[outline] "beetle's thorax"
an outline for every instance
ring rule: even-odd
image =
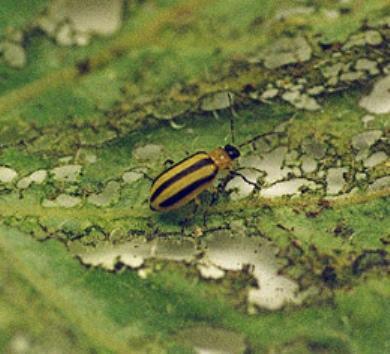
[[[211,158],[218,167],[220,169],[230,169],[232,165],[232,161],[228,154],[227,153],[223,148],[220,147],[213,150],[208,153]]]

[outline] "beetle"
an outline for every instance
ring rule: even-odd
[[[150,208],[154,211],[168,211],[176,209],[195,199],[199,194],[211,186],[220,170],[232,169],[232,162],[240,156],[240,152],[238,148],[229,144],[223,147],[219,147],[209,152],[200,151],[184,159],[163,172],[153,180],[150,192]]]

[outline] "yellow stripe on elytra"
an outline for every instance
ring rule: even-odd
[[[186,187],[202,179],[211,175],[216,172],[216,167],[214,164],[210,164],[201,168],[186,176],[174,183],[166,189],[155,199],[154,204],[159,205],[166,200],[182,190]],[[187,195],[183,198],[191,197],[188,199],[192,199],[195,195],[199,194],[199,190],[203,190],[207,188],[212,181],[210,181],[205,188],[204,184]],[[176,206],[179,203],[175,203]]]
[[[168,207],[158,207],[158,210],[165,211],[167,211],[175,209],[180,207],[188,203],[192,200],[196,198],[197,194],[198,195],[205,190],[208,189],[213,182],[213,180],[211,181],[206,183],[194,191],[188,194],[184,197],[174,204]]]
[[[198,162],[206,158],[210,158],[208,154],[204,152],[199,152],[191,156],[164,172],[159,176],[155,180],[151,189],[150,194],[153,195],[157,188],[161,186],[164,183],[185,169]]]

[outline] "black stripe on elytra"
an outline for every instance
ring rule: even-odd
[[[198,180],[187,186],[175,194],[159,204],[160,207],[165,208],[169,207],[175,204],[192,192],[200,187],[205,184],[209,182],[214,178],[217,173],[217,171],[215,171],[215,172],[208,176]]]
[[[182,160],[171,166],[167,169],[163,171],[157,176],[154,179],[153,183],[158,180],[161,176],[173,169],[182,163],[190,159],[199,154],[203,154],[208,155],[207,152],[203,151],[199,151],[189,156]]]
[[[212,164],[214,165],[213,159],[209,158],[205,158],[199,161],[198,161],[184,169],[180,172],[173,176],[169,179],[160,185],[155,191],[151,197],[151,202],[153,202],[163,191],[174,183],[194,172],[203,167]]]

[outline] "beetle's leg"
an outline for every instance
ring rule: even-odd
[[[185,228],[190,225],[192,224],[195,219],[199,209],[200,208],[202,207],[202,203],[199,197],[198,196],[193,199],[194,203],[190,203],[188,210],[188,212],[186,212],[186,215],[180,223],[182,228],[181,231],[184,235]],[[192,208],[189,207],[193,206],[192,207]]]
[[[164,166],[166,169],[173,165],[174,163],[175,162],[171,159],[166,159],[168,160],[164,161]]]
[[[190,225],[190,221],[191,221],[189,218],[185,217],[181,222],[180,220],[181,232],[183,236],[185,233],[185,231],[186,227]]]
[[[194,209],[191,214],[192,218],[195,218],[195,216],[200,208],[202,207],[202,202],[199,197],[200,196],[196,196],[194,200]]]
[[[200,196],[196,196],[194,200],[196,208],[195,210],[195,212],[197,208],[201,206],[202,203],[199,197]]]
[[[211,186],[209,190],[211,195],[211,200],[209,206],[211,206],[215,204],[217,202],[218,198],[219,191],[217,187],[215,186]]]
[[[154,178],[153,178],[149,175],[147,173],[143,172],[143,174],[144,178],[145,178],[151,182],[155,181],[154,180]]]

